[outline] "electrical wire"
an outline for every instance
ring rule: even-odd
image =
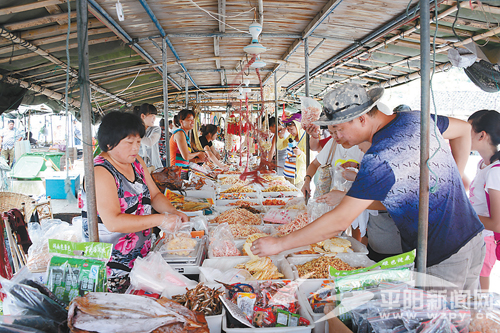
[[[133,84],[136,80],[140,73],[142,69],[139,69],[139,70],[137,74],[130,84],[123,90],[119,92],[116,94],[115,95],[115,96],[119,96],[125,93]]]
[[[228,24],[214,16],[211,12],[201,7],[193,0],[188,0],[188,1],[201,10],[206,13],[211,17],[221,23],[239,32],[249,34],[249,35],[251,34],[247,31],[244,31],[236,28]],[[255,10],[255,6],[254,8],[251,10]],[[217,15],[219,15],[218,13]]]

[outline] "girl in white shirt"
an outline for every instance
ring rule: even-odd
[[[493,110],[481,110],[476,112],[469,117],[468,122],[472,125],[471,136],[471,149],[477,151],[483,159],[479,162],[476,175],[470,186],[469,194],[471,203],[485,227],[483,234],[486,245],[486,254],[483,266],[480,275],[481,290],[488,291],[489,287],[489,277],[492,269],[497,259],[496,254],[496,246],[494,233],[500,233],[500,152],[497,147],[500,143],[500,113]]]
[[[147,166],[150,172],[163,167],[160,156],[158,143],[161,137],[161,131],[160,127],[154,125],[157,113],[157,109],[152,104],[144,103],[139,107],[134,107],[134,113],[139,116],[140,116],[146,128],[146,132],[141,141],[141,146],[139,154],[143,159]]]

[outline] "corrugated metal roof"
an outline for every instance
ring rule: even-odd
[[[255,19],[260,20],[258,0],[233,1],[217,0],[122,0],[125,20],[119,21],[115,10],[116,0],[89,0],[89,45],[90,77],[93,83],[92,100],[95,110],[108,110],[147,102],[162,105],[161,35],[166,34],[171,47],[168,51],[169,99],[176,104],[184,104],[184,86],[187,82],[191,100],[198,94],[201,101],[219,102],[223,105],[236,97],[235,86],[240,84],[243,78],[248,78],[253,89],[251,99],[260,99],[258,88],[259,82],[254,69],[242,74],[241,70],[249,60],[242,48],[251,42],[247,26]],[[270,99],[274,99],[272,74],[276,71],[281,93],[280,100],[293,100],[297,94],[303,94],[304,80],[304,36],[308,36],[309,64],[311,75],[310,95],[320,97],[330,88],[351,80],[367,85],[386,84],[392,79],[391,86],[406,81],[402,78],[419,71],[419,13],[416,7],[418,1],[398,0],[389,1],[371,0],[352,0],[272,1],[262,0],[263,33],[259,42],[269,49],[260,57],[267,63],[261,70],[262,81],[272,89],[266,92]],[[35,87],[38,95],[50,95],[57,99],[65,90],[66,38],[68,18],[68,3],[63,0],[4,0],[0,6],[0,23],[4,31],[0,38],[0,74],[12,84]],[[457,1],[442,1],[437,8],[439,16],[436,46],[439,53],[436,57],[437,65],[447,64],[446,50],[462,39],[473,38],[488,51],[497,52],[500,40],[494,33],[487,37],[482,37],[487,31],[499,32],[500,6],[496,1],[462,2],[460,11],[456,11]],[[71,14],[69,43],[71,68],[77,70],[76,1],[70,1]],[[69,84],[74,106],[78,107],[78,83],[73,76]]]

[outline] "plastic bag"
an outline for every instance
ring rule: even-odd
[[[209,256],[213,257],[241,256],[241,252],[237,248],[230,228],[228,223],[222,223],[212,230],[210,239],[209,248]]]
[[[113,247],[111,243],[89,242],[78,243],[60,240],[49,239],[49,253],[54,254],[50,260],[47,270],[47,286],[59,299],[68,303],[74,298],[78,296],[83,296],[89,292],[102,292],[107,291],[107,269],[106,265],[110,258]]]
[[[178,273],[166,263],[161,254],[157,252],[151,252],[144,258],[137,258],[129,275],[131,284],[130,288],[134,290],[141,290],[161,294],[167,286],[173,284],[179,286],[196,286],[197,282],[193,281]]]
[[[301,111],[302,117],[301,121],[302,127],[307,126],[318,120],[320,116],[322,111],[322,107],[320,103],[314,99],[309,97],[301,97]],[[318,128],[319,130],[319,125]]]
[[[43,220],[40,224],[36,223],[28,223],[28,232],[33,243],[28,251],[28,258],[27,267],[33,272],[45,272],[49,263],[51,257],[49,253],[48,239],[56,239],[74,242],[81,242],[81,232],[76,225],[74,226],[60,220]]]
[[[306,210],[306,203],[304,197],[297,197],[290,199],[286,204],[284,208],[287,209]]]
[[[332,189],[338,190],[346,192],[349,190],[352,185],[353,181],[349,181],[344,178],[343,173],[346,169],[339,164],[329,169],[332,174]],[[350,170],[355,168],[347,168]]]
[[[212,283],[222,282],[228,284],[230,284],[244,281],[255,280],[249,272],[245,269],[238,269],[234,268],[223,271],[215,268],[209,267],[200,267],[200,272],[204,277],[207,282]]]
[[[301,211],[300,211],[296,209],[289,209],[271,208],[263,217],[264,222],[276,223],[279,224],[286,224],[291,222],[297,218],[297,217]]]
[[[309,223],[313,222],[314,221],[335,208],[335,206],[329,206],[329,205],[325,203],[317,202],[317,198],[313,198],[308,201],[307,208],[307,214],[309,219]]]
[[[59,301],[43,286],[29,280],[30,273],[28,269],[23,269],[11,280],[7,280],[0,276],[0,282],[2,286],[2,291],[8,295],[4,304],[4,311],[11,315],[32,316],[42,316],[43,318],[51,320],[59,324],[63,322],[67,319],[67,312],[63,303]]]

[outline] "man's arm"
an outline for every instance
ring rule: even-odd
[[[448,127],[442,134],[444,139],[448,139],[451,148],[452,154],[454,158],[461,176],[463,177],[465,168],[470,154],[471,146],[471,125],[464,121],[454,118],[449,117],[449,123]]]
[[[352,197],[346,196],[335,209],[325,214],[305,227],[281,238],[269,237],[260,238],[253,243],[252,252],[260,257],[272,255],[294,248],[311,244],[334,237],[349,227],[356,217],[360,215],[374,200],[369,200],[357,199]]]

